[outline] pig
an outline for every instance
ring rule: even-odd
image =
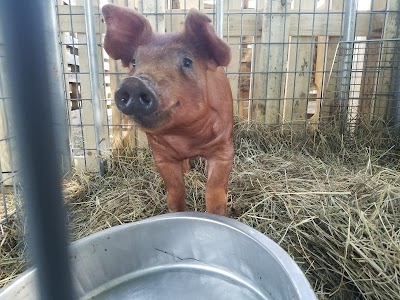
[[[227,189],[229,176],[232,168],[234,153],[232,136],[233,124],[233,107],[232,94],[229,81],[223,67],[230,63],[231,53],[229,46],[215,34],[210,20],[205,14],[193,9],[188,12],[184,25],[184,30],[180,33],[157,34],[153,32],[150,24],[146,18],[134,10],[107,3],[102,9],[106,30],[104,42],[104,49],[113,60],[120,60],[123,66],[129,68],[129,76],[124,79],[116,90],[114,97],[115,104],[122,113],[129,116],[146,134],[156,166],[164,182],[166,190],[167,206],[170,213],[184,211],[186,207],[185,196],[184,174],[189,168],[189,157],[203,157],[206,161],[206,211],[213,214],[227,215]]]

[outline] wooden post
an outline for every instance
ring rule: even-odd
[[[353,131],[359,111],[360,99],[361,85],[364,66],[366,44],[360,41],[367,39],[365,37],[357,37],[356,39],[361,42],[354,43],[353,61],[352,66],[350,86],[347,123]]]
[[[382,42],[376,42],[372,43],[370,42],[366,44],[364,63],[364,68],[361,81],[360,102],[358,118],[360,122],[365,122],[369,123],[373,117],[373,105],[375,96],[376,82],[378,75],[376,71],[379,67],[380,50],[382,46]],[[384,11],[386,7],[386,0],[374,0],[370,20],[372,24],[371,32],[367,39],[376,38],[378,39],[382,37],[382,33],[385,16]],[[377,14],[378,10],[383,13]]]
[[[232,93],[234,105],[234,114],[239,116],[239,107],[243,106],[243,102],[239,98],[239,76],[241,60],[241,37],[237,36],[230,36],[229,32],[229,28],[224,28],[224,32],[226,32],[225,41],[230,45],[232,57],[231,61],[229,65],[226,69],[227,73],[232,73],[228,75]],[[228,14],[231,9],[241,9],[241,0],[231,0],[229,1],[224,1],[224,10],[227,21],[225,24],[229,24],[231,16]]]
[[[243,48],[242,53],[241,72],[249,73],[251,74],[240,74],[239,81],[240,79],[240,95],[239,112],[239,116],[247,120],[249,117],[249,107],[250,87],[251,89],[250,82],[251,75],[252,59],[252,48]],[[250,40],[252,41],[254,37],[246,37],[243,42]]]
[[[128,125],[125,124],[129,124],[129,119],[120,112],[116,106],[114,100],[114,93],[121,81],[123,76],[118,73],[124,73],[124,72],[128,75],[127,69],[123,68],[120,61],[116,61],[110,58],[106,55],[109,60],[110,84],[111,112],[111,116],[113,140],[112,145],[113,153],[116,154],[120,153],[121,150],[126,149],[131,149],[136,146],[135,139],[135,129]],[[117,5],[124,6],[126,5],[126,1],[122,0],[114,0],[113,3]],[[130,8],[135,9],[136,5],[135,1],[129,1],[128,6]]]
[[[257,57],[257,64],[255,65],[254,86],[254,100],[252,104],[252,118],[258,121],[263,121],[267,124],[278,124],[281,122],[280,109],[285,83],[285,75],[288,52],[289,28],[288,24],[290,19],[286,14],[290,9],[290,1],[272,0],[265,0],[264,3],[262,26],[261,44],[256,46],[254,50]]]
[[[80,116],[82,117],[77,119],[82,123],[83,141],[84,151],[83,156],[74,156],[74,164],[76,167],[84,169],[91,172],[97,172],[99,169],[99,165],[98,158],[96,154],[96,145],[94,127],[92,124],[94,124],[91,95],[91,88],[88,74],[79,74],[82,103],[80,109]],[[87,46],[87,39],[84,26],[80,26],[76,28],[74,22],[70,31],[76,33],[78,37],[77,39],[79,44],[86,44],[79,47],[79,69],[81,73],[85,73],[89,72]],[[76,6],[71,8],[71,9],[83,11],[82,0],[76,1]],[[103,119],[105,121],[107,117],[105,100],[101,104],[102,107]],[[103,83],[103,75],[100,81],[104,87],[101,92],[101,98],[105,99],[105,83]],[[98,48],[99,65],[103,65],[103,62],[101,53],[102,49]],[[108,136],[105,135],[100,138],[108,144]],[[99,32],[97,35],[97,43],[101,43]]]
[[[329,83],[328,81],[329,77],[329,73],[332,67],[337,70],[337,64],[338,66],[337,57],[335,62],[335,54],[337,46],[340,40],[340,36],[331,36],[333,35],[327,37],[327,42],[325,56],[326,54],[325,63],[325,71],[323,75],[322,100],[320,116],[320,120],[329,119],[335,110],[334,104],[335,94],[337,86],[336,85],[335,78],[336,74],[332,74],[333,76]],[[328,10],[329,16],[325,17],[330,19],[335,16],[340,16],[343,10],[343,0],[336,0],[334,1],[330,1],[331,6]],[[343,21],[343,16],[341,16],[339,20],[340,23],[336,25],[340,28],[340,25]]]
[[[165,33],[165,1],[155,0],[138,0],[137,3],[138,8],[139,12],[146,16],[146,17],[149,21],[153,29],[153,31],[160,33]]]
[[[97,172],[99,169],[99,165],[96,156],[96,144],[95,139],[94,126],[88,125],[94,123],[91,99],[91,91],[89,78],[89,74],[80,74],[81,100],[82,98],[81,111],[81,121],[84,125],[82,126],[83,136],[83,143],[84,149],[93,149],[91,150],[86,150],[82,157],[75,157],[75,166],[79,168],[85,169],[91,172]],[[80,67],[80,72],[89,72],[87,52],[87,45],[80,45],[79,49]],[[80,33],[78,36],[78,44],[87,44],[86,34]]]
[[[327,67],[325,63],[327,43],[328,39],[326,36],[318,36],[317,41],[316,54],[315,77],[315,84],[317,92],[315,104],[315,110],[313,115],[311,116],[310,121],[311,124],[317,124],[319,119],[320,113],[320,109],[322,100],[323,92],[323,80],[325,72],[327,72]]]
[[[374,105],[374,119],[378,121],[381,120],[388,121],[391,119],[394,108],[390,94],[393,93],[394,85],[392,82],[393,77],[396,77],[392,73],[396,68],[392,65],[396,63],[394,60],[395,56],[395,47],[398,42],[388,41],[384,41],[382,45],[380,70],[377,89],[376,98]],[[399,16],[400,4],[398,0],[388,0],[387,7],[388,13],[387,11],[383,35],[383,39],[394,39],[400,37],[399,22]]]
[[[291,44],[289,46],[289,53],[288,72],[286,78],[286,87],[284,104],[283,109],[283,119],[285,123],[300,124],[304,125],[307,119],[307,110],[311,79],[311,73],[313,70],[314,37],[295,36],[291,36]],[[312,1],[311,0],[307,1],[294,0],[294,12],[298,11],[300,13],[307,11],[313,11],[316,6],[316,0]],[[298,26],[302,26],[301,19]],[[311,19],[313,15],[309,14]]]

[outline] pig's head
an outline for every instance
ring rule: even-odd
[[[147,19],[135,11],[110,4],[104,6],[102,10],[107,28],[104,43],[105,50],[112,59],[121,60],[123,67],[131,67],[130,76],[124,79],[115,93],[115,103],[122,113],[132,116],[133,120],[146,131],[155,133],[170,129],[175,126],[184,126],[201,118],[210,110],[210,92],[207,88],[207,81],[213,79],[207,77],[217,70],[217,66],[227,66],[231,58],[230,47],[215,35],[210,19],[205,15],[195,10],[190,10],[186,18],[184,31],[180,33],[159,35],[154,33]]]

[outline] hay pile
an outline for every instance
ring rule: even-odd
[[[9,222],[4,224],[0,224],[0,287],[5,285],[23,271],[25,270],[25,246],[22,240],[21,236],[23,231],[19,225],[21,224],[14,217],[10,217]]]
[[[320,299],[400,299],[400,178],[398,148],[398,141],[391,138],[388,132],[386,141],[380,137],[378,145],[374,128],[365,128],[360,137],[354,136],[345,137],[328,130],[305,136],[279,130],[272,130],[267,126],[237,122],[235,126],[235,164],[230,178],[228,202],[230,216],[266,234],[282,246],[295,260],[306,274]],[[64,192],[68,210],[68,223],[73,241],[109,227],[141,219],[166,212],[165,191],[162,180],[156,171],[149,150],[138,150],[109,160],[107,176],[99,177],[76,171],[69,180],[64,183]],[[185,176],[188,210],[204,211],[205,178],[203,170],[204,166],[200,158],[192,161],[193,169]]]

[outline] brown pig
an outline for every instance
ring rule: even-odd
[[[107,29],[103,47],[112,59],[121,60],[123,67],[130,67],[130,76],[124,79],[115,93],[115,103],[122,113],[131,117],[146,133],[156,165],[164,181],[167,192],[167,204],[170,212],[185,211],[185,190],[183,173],[188,169],[188,159],[197,155],[205,158],[207,166],[206,203],[207,212],[222,215],[226,215],[228,180],[232,167],[234,153],[232,140],[233,112],[232,94],[228,80],[223,68],[229,64],[231,57],[230,47],[215,35],[210,19],[206,15],[195,10],[190,10],[185,21],[185,27],[182,33],[154,34],[146,18],[133,10],[110,4],[106,4],[102,10]]]

